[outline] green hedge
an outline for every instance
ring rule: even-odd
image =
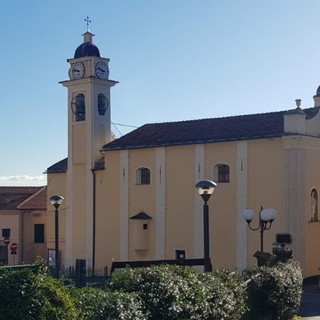
[[[239,320],[246,309],[246,290],[241,281],[235,274],[225,270],[212,273],[198,273],[193,269],[188,267],[161,265],[148,268],[136,269],[127,268],[122,272],[114,273],[107,286],[110,290],[115,291],[121,290],[130,293],[135,292],[142,300],[145,314],[151,319],[160,319],[184,320],[186,319]]]
[[[80,289],[75,289],[71,290],[71,294],[75,300],[76,307],[80,310],[79,318],[80,317],[87,320],[111,320],[115,319],[134,320],[147,320],[148,318],[144,313],[142,309],[142,302],[136,294],[117,291],[113,292],[96,288],[82,288]]]
[[[272,267],[264,267],[247,269],[245,273],[245,279],[249,280],[248,285],[248,296],[249,294],[248,305],[250,310],[244,319],[259,319],[259,315],[264,314],[269,314],[273,319],[282,320],[292,319],[298,312],[300,306],[302,290],[302,283],[303,281],[301,269],[297,262],[289,262],[287,263],[280,263]]]
[[[247,269],[242,277],[238,277],[235,273],[228,270],[216,270],[211,273],[200,273],[189,267],[162,265],[148,268],[134,269],[127,268],[120,272],[114,273],[103,288],[65,288],[62,282],[46,274],[42,268],[28,268],[15,270],[4,268],[0,270],[0,320],[38,319],[55,320],[63,319],[94,320],[104,319],[109,320],[160,320],[164,319],[177,320],[244,320],[253,319],[258,320],[263,315],[268,315],[270,319],[285,320],[292,319],[299,309],[302,289],[302,275],[299,264],[292,262],[278,264],[272,267],[256,267]]]

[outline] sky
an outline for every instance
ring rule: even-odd
[[[320,25],[319,20],[320,0],[111,0],[57,0],[53,1],[33,0],[15,0],[0,2],[1,41],[0,60],[0,133],[1,141],[0,164],[0,186],[34,186],[46,184],[46,168],[67,157],[67,89],[58,82],[68,79],[68,59],[73,57],[75,50],[83,41],[82,35],[86,30],[86,16],[91,20],[90,31],[95,35],[93,42],[99,48],[101,56],[109,59],[110,79],[120,81],[111,91],[111,114],[114,134],[119,137],[146,123],[165,122],[230,116],[293,109],[295,105],[295,99],[302,99],[301,108],[313,107],[313,98],[320,83]]]

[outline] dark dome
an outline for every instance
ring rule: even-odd
[[[100,57],[100,53],[98,48],[93,44],[90,42],[83,42],[76,50],[74,56],[75,59],[78,58],[90,56]]]
[[[320,96],[320,86],[319,86],[316,93],[317,96]]]

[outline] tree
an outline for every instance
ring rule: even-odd
[[[24,268],[20,270],[6,269],[2,267],[0,277],[0,320],[6,320],[10,319],[19,320],[25,320],[44,319],[48,320],[71,319],[77,318],[78,314],[74,305],[71,297],[60,281],[44,273],[41,269],[33,270],[29,268]]]

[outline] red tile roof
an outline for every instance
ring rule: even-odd
[[[47,206],[47,187],[42,187],[39,191],[32,195],[17,206],[18,209],[23,210],[46,210]]]
[[[46,190],[46,187],[29,187],[15,186],[11,187],[7,186],[9,187],[0,187],[0,210],[17,210],[18,206],[25,201],[45,188]],[[43,209],[43,205],[42,205],[38,207],[42,209]]]

